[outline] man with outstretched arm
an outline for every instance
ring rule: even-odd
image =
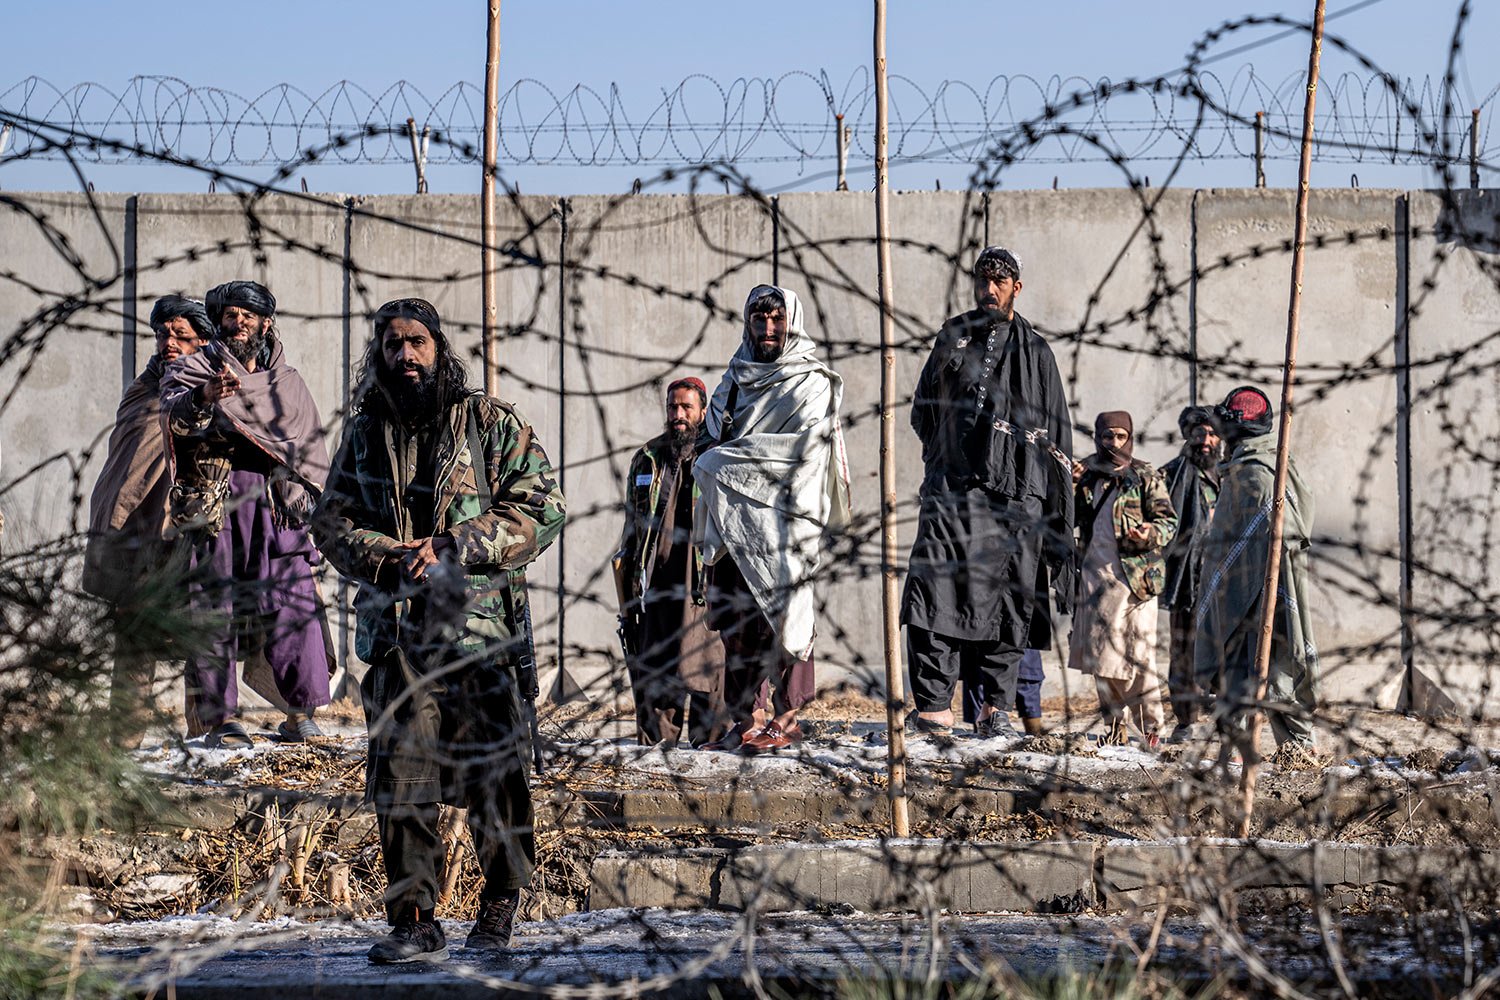
[[[332,657],[324,607],[312,571],[317,559],[305,523],[327,476],[328,458],[320,413],[300,373],[288,362],[275,320],[276,302],[269,290],[253,281],[233,281],[210,290],[205,297],[207,315],[218,333],[202,350],[170,364],[161,382],[161,406],[171,434],[169,519],[187,554],[189,597],[195,612],[220,622],[210,649],[189,654],[185,669],[187,734],[204,736],[208,746],[246,747],[252,740],[236,719],[238,701],[235,673],[238,659],[247,659],[246,682],[253,680],[249,662],[263,659],[270,675],[260,686],[262,694],[287,711],[278,733],[283,741],[303,741],[323,735],[312,719],[316,708],[329,704]]]

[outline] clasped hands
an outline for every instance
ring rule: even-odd
[[[430,570],[441,562],[441,554],[454,546],[453,540],[443,536],[432,537],[397,543],[395,547],[398,551],[403,575],[411,582],[422,582]]]

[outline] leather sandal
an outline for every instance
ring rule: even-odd
[[[216,727],[204,737],[204,746],[209,749],[236,749],[249,748],[253,746],[253,741],[241,724],[236,721],[231,720],[222,723]]]
[[[749,755],[777,751],[801,742],[805,738],[801,728],[794,722],[790,728],[784,730],[772,721],[759,734],[746,738],[740,746],[740,752]]]

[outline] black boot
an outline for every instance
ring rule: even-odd
[[[391,933],[377,941],[368,952],[369,962],[376,964],[395,964],[417,962],[443,962],[449,958],[445,935],[430,910],[417,913],[415,920],[409,916],[394,923]]]
[[[516,890],[499,899],[481,900],[479,912],[473,928],[466,940],[465,947],[470,950],[501,951],[509,949],[512,942],[514,925],[519,903],[520,891]]]

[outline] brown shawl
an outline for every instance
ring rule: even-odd
[[[244,436],[290,473],[290,478],[276,478],[279,507],[305,518],[326,483],[330,462],[319,411],[301,375],[285,361],[283,348],[278,339],[270,340],[270,363],[250,373],[219,341],[213,341],[201,351],[179,359],[168,367],[161,383],[161,405],[164,412],[191,405],[187,397],[192,390],[208,381],[221,367],[228,367],[241,379],[237,394],[218,403],[218,419],[227,422],[227,428]]]
[[[169,485],[164,433],[159,417],[159,389],[164,365],[159,356],[153,356],[140,376],[129,386],[120,402],[105,461],[91,495],[89,528],[81,586],[89,593],[116,602],[135,585],[137,578],[160,552],[166,516]]]

